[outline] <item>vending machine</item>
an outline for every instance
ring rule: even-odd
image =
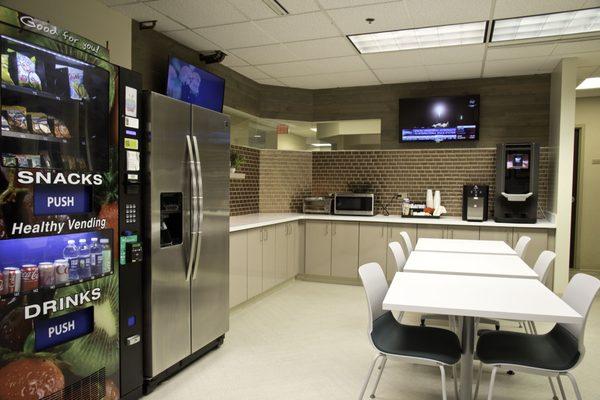
[[[141,205],[134,190],[140,171],[132,171],[139,163],[139,152],[125,150],[125,106],[134,106],[131,88],[127,90],[130,100],[119,102],[118,68],[109,63],[107,49],[73,33],[14,10],[0,7],[1,103],[0,167],[0,399],[117,399],[121,397],[121,352],[128,350],[136,363],[134,347],[143,339],[136,333],[141,317],[134,306],[124,316],[119,311],[126,299],[120,293],[119,275],[141,259],[139,228],[133,209]],[[131,157],[125,170],[119,167],[121,154]],[[129,124],[135,124],[135,117],[129,115]],[[132,148],[136,142],[127,141]]]

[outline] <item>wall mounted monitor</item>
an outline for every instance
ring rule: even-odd
[[[399,100],[399,114],[400,142],[430,142],[463,141],[477,140],[479,136],[479,95],[431,97],[417,98],[407,98]]]
[[[171,97],[218,112],[223,112],[223,106],[225,83],[224,79],[207,71],[174,57],[170,57],[169,62],[167,86],[166,94]]]

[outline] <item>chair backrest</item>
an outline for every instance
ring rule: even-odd
[[[406,231],[403,231],[399,233],[403,239],[404,242],[407,250],[407,254],[406,254],[408,257],[413,250],[413,247],[411,239],[409,235]]]
[[[399,242],[391,242],[387,245],[391,251],[393,256],[396,263],[397,269],[398,272],[402,272],[406,262],[406,259],[403,248]]]
[[[540,281],[541,281],[545,286],[550,275],[551,267],[556,255],[553,251],[546,250],[541,253],[536,262],[533,268],[534,272],[538,275]]]
[[[386,312],[382,307],[383,301],[388,289],[388,284],[384,272],[378,263],[373,262],[365,264],[359,267],[359,274],[366,294],[369,312],[369,336],[373,328],[373,321],[375,320]]]
[[[523,259],[528,247],[531,240],[531,238],[527,236],[521,236],[518,241],[514,248],[514,249],[518,256],[522,258]]]
[[[600,288],[600,280],[590,275],[579,273],[574,276],[567,286],[563,295],[562,299],[583,317],[582,322],[567,324],[561,323],[561,325],[573,334],[578,340],[580,352],[583,354],[584,350],[583,341],[585,328],[589,312],[593,303],[594,299]]]

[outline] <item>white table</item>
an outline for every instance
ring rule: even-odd
[[[493,254],[512,255],[516,255],[515,251],[503,241],[479,240],[445,239],[424,238],[419,239],[415,248],[416,251],[430,251],[447,252],[470,253]]]
[[[421,273],[403,273],[396,274],[383,302],[383,309],[396,311],[457,316],[463,317],[461,371],[461,383],[460,400],[472,400],[474,337],[474,321],[476,317],[483,318],[525,320],[561,323],[575,323],[581,321],[582,316],[574,310],[540,282],[535,279],[521,279],[464,275]]]
[[[478,275],[492,277],[508,277],[519,278],[538,279],[538,275],[519,257],[515,255],[481,254],[469,253],[452,253],[421,251],[413,251],[410,255],[404,267],[405,272],[437,273],[444,274],[473,275]]]

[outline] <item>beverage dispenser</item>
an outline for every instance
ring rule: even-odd
[[[496,184],[494,218],[496,222],[533,223],[537,222],[538,190],[539,158],[540,148],[538,144],[530,143],[528,144],[501,144],[497,145],[496,168]]]

